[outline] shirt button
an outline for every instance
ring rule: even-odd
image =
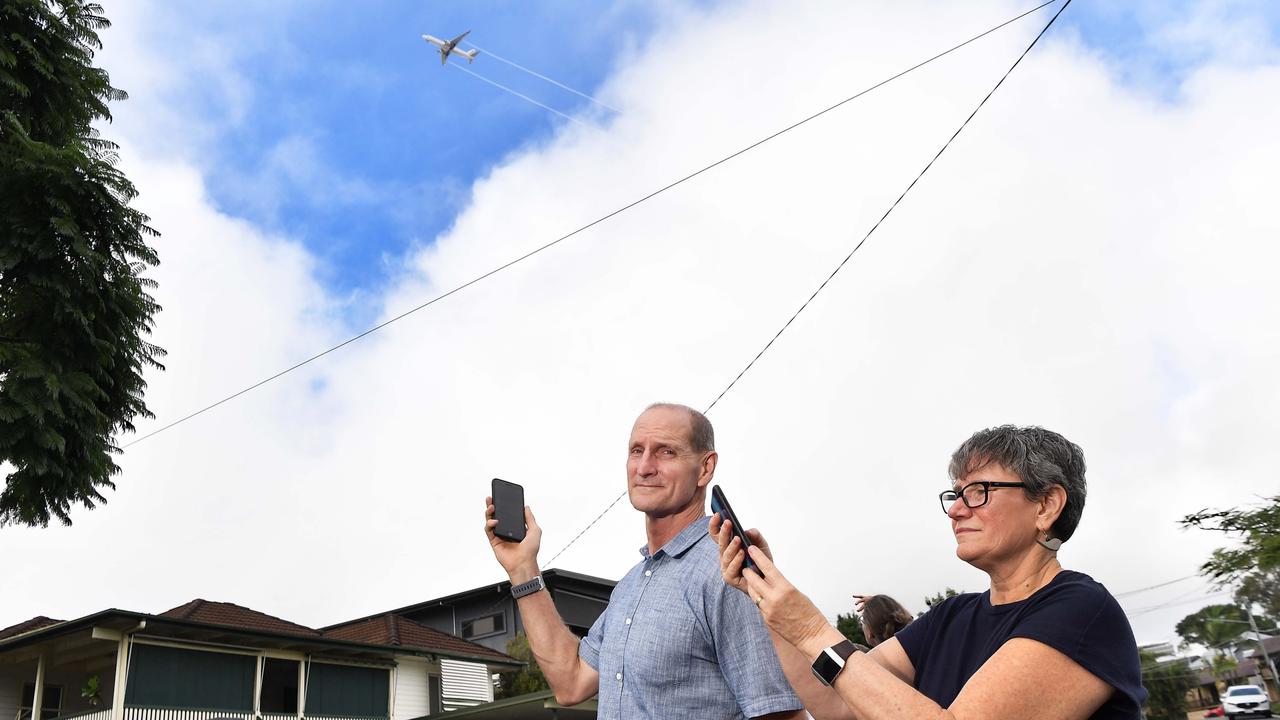
[[[648,577],[652,575],[652,571],[648,570],[646,570],[644,574],[645,574],[646,577]]]
[[[622,673],[618,672],[615,676],[617,680],[621,680],[622,678]]]
[[[629,617],[625,619],[625,624],[630,625],[632,621],[633,620]]]

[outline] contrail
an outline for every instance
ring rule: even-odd
[[[600,101],[593,97],[550,78],[502,57],[490,51],[468,42],[466,44],[486,55],[536,77],[588,100],[615,113],[621,114],[621,111]]]
[[[462,71],[515,96],[566,119],[585,127],[590,127],[576,118],[550,107],[507,87],[485,77],[459,64],[449,62],[448,65]]]

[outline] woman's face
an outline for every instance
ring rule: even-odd
[[[1019,559],[1036,541],[1039,534],[1036,524],[1039,503],[1029,500],[1021,487],[993,487],[988,490],[988,499],[986,504],[976,508],[968,508],[961,499],[957,499],[947,511],[957,543],[956,553],[959,558],[980,569],[989,570],[998,566],[1002,561]],[[970,473],[955,482],[954,489],[959,490],[969,484],[982,481],[1016,483],[1022,482],[1020,478],[1000,465],[993,463]]]

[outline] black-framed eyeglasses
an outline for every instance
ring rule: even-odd
[[[939,497],[944,513],[948,513],[950,508],[958,498],[962,500],[966,507],[971,509],[983,506],[989,501],[989,493],[991,488],[1024,488],[1028,486],[1024,483],[989,481],[977,481],[966,485],[958,490],[953,489],[940,492]]]

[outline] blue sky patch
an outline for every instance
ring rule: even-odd
[[[419,38],[424,33],[447,38],[471,29],[470,42],[590,94],[613,70],[621,53],[642,44],[657,25],[659,11],[644,3],[548,2],[531,4],[483,0],[465,3],[425,2],[350,3],[326,0],[252,8],[176,3],[164,7],[172,26],[194,26],[193,37],[209,36],[233,48],[228,64],[247,82],[240,114],[226,108],[228,92],[215,77],[192,77],[181,93],[214,128],[202,160],[211,197],[220,210],[300,241],[320,260],[321,280],[335,295],[353,300],[350,317],[359,324],[378,310],[360,307],[358,298],[372,295],[396,274],[405,253],[445,232],[466,201],[472,183],[516,149],[549,137],[565,120],[440,63],[434,48]],[[1188,73],[1224,48],[1214,45],[1214,23],[1249,28],[1271,48],[1280,33],[1280,3],[1090,2],[1082,0],[1069,7],[1055,33],[1070,32],[1098,52],[1122,82],[1171,99]],[[470,68],[568,114],[593,110],[587,101],[482,55]],[[187,37],[164,37],[156,40],[184,53]],[[1190,20],[1199,13],[1210,26],[1201,34]]]

